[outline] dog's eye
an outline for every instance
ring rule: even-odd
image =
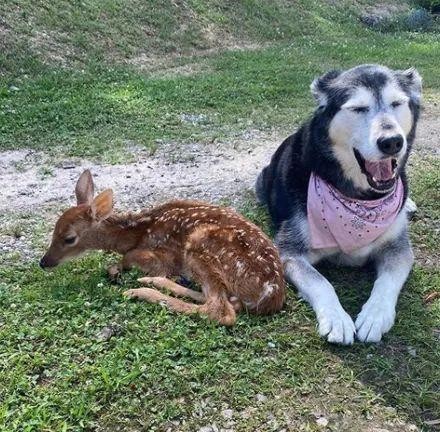
[[[65,244],[70,245],[71,245],[75,242],[76,238],[76,236],[69,236],[71,237],[66,237],[64,240]]]
[[[369,111],[369,107],[365,106],[361,106],[359,107],[353,107],[352,110],[353,112],[358,113],[367,113]]]
[[[398,101],[395,101],[391,103],[391,106],[394,108],[396,108],[402,105],[402,102]]]

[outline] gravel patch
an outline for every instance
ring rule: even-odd
[[[202,144],[198,143],[191,144],[161,143],[159,152],[153,156],[141,153],[137,156],[137,162],[124,165],[97,165],[85,160],[73,163],[69,161],[50,167],[49,175],[42,175],[40,161],[45,159],[40,154],[25,150],[5,152],[0,154],[0,182],[2,186],[0,193],[0,211],[25,211],[38,208],[46,204],[67,203],[72,202],[75,183],[82,171],[87,168],[91,169],[98,190],[109,187],[115,189],[117,206],[137,208],[174,198],[193,198],[216,202],[226,198],[236,203],[245,189],[253,188],[257,176],[281,141],[280,137],[265,136],[255,131],[246,135],[244,139],[231,143]]]

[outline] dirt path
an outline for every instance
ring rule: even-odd
[[[173,143],[163,145],[154,157],[141,153],[136,156],[137,162],[124,165],[94,165],[86,160],[77,166],[53,167],[49,175],[42,174],[42,155],[36,152],[23,150],[0,153],[0,211],[17,211],[34,210],[46,204],[64,203],[73,197],[73,190],[76,180],[84,168],[91,168],[98,190],[108,187],[114,188],[118,204],[124,206],[140,207],[171,198],[187,198],[191,197],[215,202],[227,197],[233,202],[237,202],[245,189],[252,188],[258,173],[269,160],[270,156],[281,142],[282,137],[274,134],[269,136],[253,130],[240,140],[232,143],[200,144],[177,145]],[[420,155],[428,154],[440,156],[440,148],[438,140],[438,106],[430,106],[425,111],[420,124],[415,149]]]
[[[269,159],[271,154],[280,142],[278,136],[263,137],[258,133],[253,133],[243,140],[232,145],[227,143],[182,145],[168,144],[162,146],[155,156],[137,155],[137,162],[124,165],[94,165],[86,160],[77,166],[67,164],[67,168],[51,168],[51,175],[42,175],[41,170],[41,154],[30,151],[11,151],[0,154],[0,182],[2,186],[0,193],[0,211],[34,209],[48,203],[66,202],[72,196],[75,182],[82,170],[89,167],[92,171],[98,190],[109,187],[114,189],[118,202],[124,206],[130,205],[137,207],[172,198],[193,198],[217,201],[226,197],[234,201],[244,189],[253,187],[258,172]]]

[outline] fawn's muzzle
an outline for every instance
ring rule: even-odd
[[[46,255],[45,254],[41,260],[40,260],[39,264],[42,269],[50,268],[53,267],[57,266],[58,262],[57,262],[51,258]]]

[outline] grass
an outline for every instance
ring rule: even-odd
[[[73,430],[90,429],[107,430],[141,428],[145,430],[162,430],[172,421],[183,421],[180,429],[191,431],[204,424],[227,423],[220,412],[232,408],[237,430],[255,430],[270,421],[270,413],[282,427],[284,421],[294,429],[305,424],[311,430],[317,430],[315,413],[323,413],[338,430],[364,430],[371,418],[395,421],[397,416],[418,422],[435,417],[440,408],[438,393],[440,355],[438,337],[432,332],[440,326],[439,303],[426,307],[422,301],[424,295],[440,285],[440,271],[416,266],[400,300],[396,325],[382,345],[357,345],[349,349],[329,346],[316,335],[313,313],[290,292],[285,312],[270,318],[242,316],[234,329],[221,328],[201,319],[173,315],[160,307],[124,300],[120,292],[135,284],[136,272],[126,275],[121,286],[112,285],[106,278],[105,267],[115,258],[95,253],[47,274],[37,268],[36,257],[27,262],[11,252],[0,267],[0,302],[3,312],[0,332],[3,348],[0,357],[0,367],[5,373],[1,381],[0,394],[3,404],[1,418],[4,430]],[[322,271],[333,281],[348,312],[355,314],[366,297],[374,275],[357,270],[338,270],[323,266]],[[27,223],[30,215],[9,215],[2,224],[11,236],[27,238],[34,252],[42,249],[49,226],[42,217],[33,217],[31,230]],[[435,197],[430,198],[433,175],[439,181],[438,171],[435,167],[416,178],[417,191],[427,199],[421,202],[420,212],[431,216]],[[243,206],[243,213],[267,228],[267,216],[249,199]],[[100,331],[110,325],[120,327],[122,331],[106,342],[99,339]],[[360,429],[343,429],[345,418]],[[263,395],[269,399],[259,403],[256,395]]]
[[[133,142],[151,151],[156,148],[158,140],[203,141],[207,142],[231,136],[249,128],[267,129],[276,127],[286,131],[305,117],[312,107],[308,86],[313,77],[331,68],[345,67],[364,62],[386,62],[390,67],[405,68],[415,63],[424,77],[426,89],[439,88],[440,84],[434,61],[440,54],[440,42],[437,34],[380,34],[363,27],[355,21],[355,12],[350,10],[352,20],[347,22],[342,9],[332,8],[327,9],[298,7],[306,17],[296,26],[292,26],[266,48],[178,57],[172,65],[191,64],[192,69],[203,63],[202,73],[186,76],[157,76],[155,72],[141,71],[120,61],[109,62],[106,55],[113,59],[99,44],[108,37],[116,43],[116,34],[104,36],[89,21],[79,24],[72,10],[57,3],[58,14],[52,14],[53,5],[36,9],[24,1],[21,14],[34,14],[36,23],[51,28],[58,23],[63,33],[74,27],[68,34],[71,42],[77,40],[76,32],[84,32],[83,27],[88,25],[87,37],[99,33],[84,45],[85,56],[81,68],[63,68],[51,66],[43,57],[23,64],[19,57],[12,61],[8,50],[1,54],[0,69],[5,71],[0,80],[0,149],[32,148],[67,157],[74,156],[117,163],[131,157],[127,147]],[[247,23],[254,21],[263,27],[261,39],[275,36],[263,31],[266,21],[273,19],[266,7],[261,9],[262,16],[246,15],[249,11],[244,7],[242,19]],[[204,115],[204,120],[195,124],[184,120],[184,114]],[[85,10],[90,20],[101,12],[92,8]],[[23,31],[13,15],[11,27]],[[118,26],[111,27],[109,22],[103,29],[116,33]],[[126,47],[132,47],[129,33],[127,42],[117,40]],[[97,55],[90,47],[94,42],[100,50]],[[215,8],[204,12],[209,16],[219,11]],[[232,21],[229,8],[223,15]],[[10,8],[5,7],[5,16],[11,16]],[[162,26],[167,25],[165,8]],[[280,14],[275,6],[270,13]],[[295,104],[285,104],[290,99]],[[114,15],[119,13],[115,5]],[[161,39],[153,38],[158,44]]]
[[[416,423],[423,431],[436,430],[424,422],[439,418],[440,303],[423,304],[423,296],[439,288],[438,244],[440,166],[438,157],[413,156],[411,170],[412,195],[420,208],[410,233],[419,258],[399,301],[396,325],[380,345],[330,346],[317,336],[313,312],[290,291],[284,312],[267,318],[242,315],[233,329],[220,328],[202,319],[174,315],[160,307],[123,299],[121,291],[136,284],[136,271],[124,276],[121,285],[110,284],[104,270],[116,257],[95,253],[45,274],[36,265],[45,247],[57,206],[18,212],[12,209],[0,216],[0,308],[0,429],[5,431],[158,430],[194,431],[209,425],[239,431],[318,431],[411,430],[400,422]],[[437,65],[440,49],[438,33],[378,33],[363,27],[358,21],[359,7],[373,2],[358,2],[357,8],[347,3],[256,1],[224,2],[194,0],[185,2],[123,2],[41,2],[7,0],[1,4],[0,101],[0,150],[33,149],[46,153],[38,176],[52,175],[51,159],[77,157],[118,164],[133,159],[126,148],[134,142],[152,152],[162,141],[211,142],[216,139],[233,139],[250,128],[287,132],[314,108],[308,88],[312,77],[327,70],[375,61],[402,69],[415,64],[424,77],[425,91],[434,100],[440,89]],[[355,316],[368,294],[374,276],[367,271],[322,267],[321,271],[335,284],[344,306]],[[243,193],[243,213],[269,231],[268,216],[256,205],[252,194]],[[118,329],[112,339],[102,340],[101,333],[106,328]],[[134,60],[146,53],[155,61],[141,66]],[[222,44],[241,46],[241,50],[220,50]],[[326,429],[317,423],[321,416],[330,421]],[[202,120],[194,122],[185,120],[193,114]],[[422,258],[430,257],[434,265],[426,265]]]

